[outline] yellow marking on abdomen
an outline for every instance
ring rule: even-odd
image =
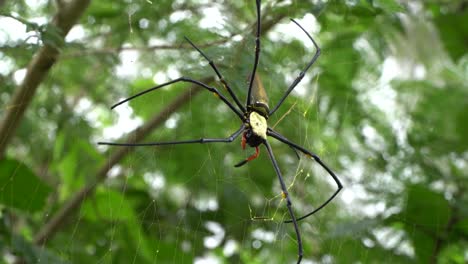
[[[254,133],[264,139],[268,138],[267,137],[266,133],[268,128],[266,118],[261,115],[258,113],[254,111],[252,113],[251,111],[249,118],[250,124]]]

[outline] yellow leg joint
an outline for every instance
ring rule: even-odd
[[[281,193],[282,199],[286,199],[288,195],[287,193],[283,192]]]

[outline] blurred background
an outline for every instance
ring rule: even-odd
[[[55,0],[0,1],[0,248],[2,263],[293,263],[297,260],[297,244],[293,226],[282,222],[289,218],[278,181],[265,149],[261,146],[259,158],[240,168],[232,166],[254,152],[252,148],[241,150],[240,139],[229,143],[127,148],[96,145],[98,141],[123,142],[144,142],[227,137],[239,127],[240,121],[224,104],[210,93],[185,83],[178,83],[136,99],[111,110],[111,105],[142,90],[182,76],[188,76],[216,87],[228,97],[206,60],[183,39],[186,35],[214,61],[243,103],[254,57],[255,1],[207,1],[127,0],[123,1]],[[341,179],[344,188],[332,202],[318,213],[300,222],[304,248],[304,263],[468,263],[468,2],[464,0],[429,1],[369,0],[328,1],[322,0],[262,1],[261,57],[258,70],[273,107],[315,52],[313,44],[289,18],[294,18],[311,34],[322,49],[322,54],[281,108],[268,121],[270,125],[293,141],[318,154]],[[289,189],[295,213],[300,216],[316,208],[335,192],[337,186],[318,164],[302,155],[299,160],[289,147],[269,139]]]

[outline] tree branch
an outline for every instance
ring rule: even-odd
[[[6,115],[0,124],[0,160],[4,157],[7,146],[16,129],[21,121],[24,113],[32,100],[37,88],[47,75],[50,69],[55,63],[59,54],[59,50],[49,45],[44,45],[33,57],[28,66],[26,75],[22,83],[16,90],[9,105],[13,107],[7,107]],[[64,38],[81,16],[89,4],[91,0],[75,0],[60,8],[52,20],[52,24],[58,28],[61,32]]]

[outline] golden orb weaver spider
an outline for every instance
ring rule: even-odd
[[[127,143],[97,142],[101,145],[126,146],[154,146],[203,143],[216,143],[221,142],[228,143],[233,142],[242,133],[241,145],[244,150],[247,144],[251,147],[255,148],[255,153],[234,166],[239,167],[256,158],[259,153],[259,146],[263,144],[266,148],[268,154],[278,178],[282,191],[281,196],[287,201],[287,208],[291,219],[284,221],[286,223],[293,223],[294,228],[298,245],[298,256],[297,263],[301,262],[303,255],[303,246],[301,236],[298,225],[298,222],[314,214],[326,206],[339,193],[343,186],[338,178],[332,170],[315,154],[301,146],[291,141],[279,133],[268,126],[267,119],[275,113],[292,91],[303,78],[306,72],[314,63],[320,55],[320,49],[314,40],[306,30],[295,20],[291,19],[308,37],[312,41],[316,51],[313,57],[288,88],[274,108],[270,110],[268,104],[268,98],[265,90],[259,78],[256,73],[260,55],[260,33],[261,17],[260,12],[261,0],[256,0],[256,11],[257,15],[255,43],[255,56],[252,73],[251,72],[248,88],[248,92],[245,107],[240,101],[220,72],[214,62],[186,37],[185,38],[190,44],[195,49],[205,58],[235,103],[233,104],[215,88],[204,83],[187,77],[181,77],[154,87],[143,91],[119,102],[111,107],[112,109],[135,98],[150,92],[178,82],[183,82],[192,83],[201,87],[213,93],[229,107],[239,118],[242,123],[239,129],[226,138],[203,138],[190,140],[159,142],[139,143]],[[278,165],[268,140],[268,136],[273,138],[306,155],[306,157],[314,159],[333,179],[337,186],[337,190],[322,204],[309,213],[297,218],[292,209],[292,204],[288,192]]]

